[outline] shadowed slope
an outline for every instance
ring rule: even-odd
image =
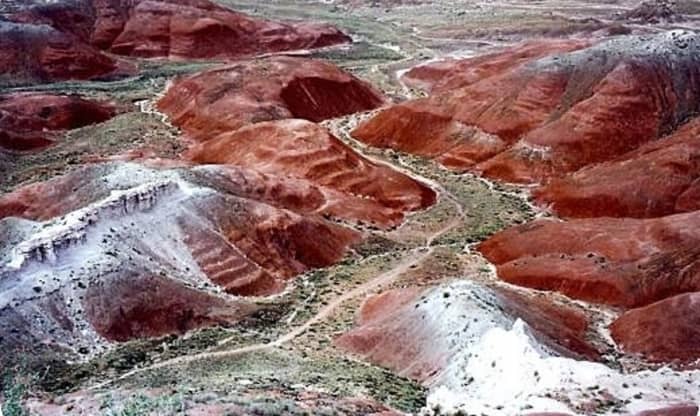
[[[105,121],[115,115],[116,111],[113,105],[85,100],[77,96],[63,96],[43,94],[12,94],[0,97],[0,148],[11,150],[32,150],[50,145],[53,141],[52,133],[76,128]]]
[[[374,109],[384,103],[384,99],[380,93],[368,84],[343,71],[330,63],[318,60],[281,56],[243,62],[177,79],[168,89],[165,95],[158,103],[158,107],[170,117],[173,123],[180,127],[190,136],[200,141],[211,139],[220,133],[234,131],[244,126],[258,122],[292,118],[303,118],[316,122],[357,112]]]
[[[16,84],[61,81],[69,79],[93,79],[107,76],[114,73],[118,69],[117,62],[90,45],[45,25],[15,23],[0,21],[0,81],[5,83]]]

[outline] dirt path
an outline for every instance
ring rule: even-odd
[[[379,275],[331,301],[300,326],[296,327],[273,341],[222,351],[212,351],[186,356],[178,357],[149,365],[145,367],[135,368],[113,379],[92,386],[87,390],[98,390],[115,383],[146,372],[174,366],[187,364],[202,360],[216,358],[228,358],[243,354],[262,351],[279,347],[293,340],[301,335],[314,325],[329,317],[337,308],[347,301],[365,295],[378,288],[391,283],[402,274],[421,263],[431,255],[433,251],[432,243],[438,238],[461,224],[464,214],[463,208],[455,196],[450,193],[439,184],[427,178],[419,176],[405,168],[399,167],[385,161],[375,159],[368,155],[362,155],[378,163],[381,163],[401,171],[415,179],[431,185],[440,196],[449,200],[454,204],[458,214],[440,229],[427,236],[424,245],[414,248],[406,258],[393,268]],[[218,345],[226,344],[230,339],[224,339]]]
[[[230,350],[205,352],[188,356],[183,356],[152,364],[148,366],[134,369],[125,373],[114,379],[92,386],[88,390],[97,390],[139,374],[167,367],[186,364],[201,360],[216,358],[227,358],[239,355],[266,350],[282,346],[301,335],[314,325],[322,321],[329,316],[340,306],[347,301],[367,294],[377,288],[389,284],[402,274],[421,263],[431,255],[433,250],[431,245],[434,240],[460,224],[460,217],[457,216],[442,228],[428,237],[425,245],[411,250],[419,256],[410,255],[393,268],[377,276],[371,280],[336,298],[321,309],[303,324],[295,328],[273,341],[266,343],[255,344]],[[450,199],[455,203],[459,211],[463,213],[461,205],[450,195]],[[223,340],[220,344],[225,344],[227,340]]]
[[[333,133],[343,139],[365,158],[379,165],[385,165],[431,187],[440,197],[449,200],[455,207],[457,214],[441,228],[425,236],[425,241],[423,245],[415,248],[396,266],[332,300],[301,325],[293,328],[273,341],[255,344],[224,351],[207,351],[192,355],[182,356],[151,364],[144,367],[137,367],[113,379],[92,386],[87,390],[98,390],[113,384],[143,373],[169,367],[189,364],[201,360],[233,357],[239,355],[267,350],[283,346],[305,333],[310,328],[326,319],[339,307],[346,302],[361,296],[365,296],[376,289],[392,283],[401,275],[426,260],[433,252],[432,243],[440,237],[460,225],[465,215],[464,210],[458,199],[443,187],[440,183],[417,174],[402,163],[398,165],[372,156],[363,151],[367,147],[353,138],[349,133],[353,124],[343,127],[338,124],[343,118],[328,121],[327,125]],[[141,102],[139,108],[145,112],[149,111],[156,112],[150,102]],[[220,341],[217,346],[226,345],[234,336]]]
[[[117,378],[93,386],[88,390],[97,390],[119,381],[124,380],[138,374],[163,368],[190,363],[201,360],[216,358],[225,358],[279,347],[293,340],[305,332],[314,325],[322,321],[329,316],[340,306],[347,301],[367,294],[377,288],[389,284],[402,274],[421,263],[432,254],[433,249],[430,245],[432,241],[458,225],[459,221],[455,219],[440,230],[429,237],[425,246],[412,250],[421,254],[417,256],[410,255],[395,267],[377,276],[373,279],[336,298],[321,309],[302,325],[295,328],[275,340],[270,342],[251,345],[230,350],[206,352],[188,356],[183,356],[160,362],[141,368],[136,368],[123,374]],[[220,344],[225,344],[227,340],[223,340]]]

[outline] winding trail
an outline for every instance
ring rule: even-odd
[[[400,262],[392,268],[332,300],[301,325],[292,328],[275,340],[221,351],[206,351],[196,354],[176,357],[141,367],[137,367],[116,377],[94,385],[88,388],[89,391],[99,390],[116,383],[147,372],[175,366],[184,365],[207,359],[228,358],[245,354],[269,350],[283,346],[300,336],[313,326],[325,320],[347,301],[366,295],[375,290],[391,283],[409,270],[425,261],[433,252],[432,242],[461,224],[465,216],[464,209],[457,198],[436,181],[419,175],[403,163],[395,164],[367,153],[368,146],[354,139],[349,132],[358,121],[356,114],[326,121],[323,123],[331,132],[349,145],[363,157],[375,164],[389,167],[431,187],[437,193],[439,198],[444,198],[453,204],[457,213],[441,228],[425,236],[424,244],[410,250]],[[154,103],[157,97],[137,103],[139,111],[162,117],[163,123],[168,123],[167,117],[155,109]],[[217,348],[231,341],[235,337],[229,337],[219,341]],[[410,61],[415,56],[409,55],[403,60]]]
[[[425,241],[423,245],[411,249],[397,265],[349,291],[333,299],[302,324],[293,328],[275,340],[221,351],[205,351],[197,354],[181,356],[155,363],[142,367],[137,367],[114,378],[94,385],[88,388],[89,391],[99,390],[116,383],[147,372],[181,365],[185,365],[202,360],[233,357],[245,354],[269,350],[283,346],[300,336],[313,326],[325,320],[343,304],[348,301],[368,294],[377,289],[390,284],[403,274],[429,258],[434,251],[433,242],[437,239],[461,224],[465,216],[464,209],[457,198],[436,181],[419,175],[403,163],[395,164],[367,153],[368,146],[354,139],[349,132],[358,121],[355,114],[322,122],[332,133],[349,145],[364,158],[378,165],[384,165],[429,186],[437,193],[439,198],[444,198],[453,204],[457,213],[441,228],[425,236]],[[163,123],[168,123],[167,117],[155,109],[154,103],[157,97],[137,103],[140,111],[162,117]],[[235,337],[230,337],[220,341],[217,346],[225,345]],[[408,55],[402,61],[409,61],[416,57]],[[344,124],[348,119],[350,123]]]
[[[295,328],[273,341],[222,351],[215,351],[205,352],[193,355],[178,357],[131,370],[114,379],[97,384],[89,388],[89,390],[98,390],[115,383],[146,372],[179,365],[187,364],[202,360],[217,358],[229,358],[239,355],[271,349],[282,346],[301,335],[314,325],[321,322],[334,312],[337,308],[347,301],[366,294],[377,288],[391,283],[402,274],[427,259],[433,252],[431,245],[434,240],[460,224],[460,216],[454,218],[442,228],[429,236],[424,246],[418,247],[410,251],[419,253],[418,256],[409,255],[395,267],[381,274],[346,293],[334,299],[320,310],[303,324]],[[223,340],[220,344],[224,344],[227,340]],[[462,205],[456,204],[461,209]]]
[[[407,253],[402,261],[394,267],[332,300],[301,325],[296,327],[273,341],[255,344],[224,351],[209,351],[187,356],[182,356],[155,363],[144,367],[137,367],[115,378],[91,386],[88,390],[92,391],[102,389],[110,385],[147,372],[180,365],[184,365],[207,359],[225,358],[277,348],[297,338],[314,325],[320,323],[331,315],[336,309],[349,300],[362,296],[368,295],[371,291],[391,283],[404,273],[426,260],[432,253],[434,249],[432,245],[435,240],[461,224],[465,214],[462,206],[455,197],[437,182],[420,176],[406,168],[397,166],[389,162],[375,158],[362,152],[356,145],[355,150],[362,154],[362,156],[378,164],[386,165],[417,180],[430,185],[440,196],[450,201],[454,205],[458,215],[453,216],[443,227],[426,236],[424,244],[414,248]],[[218,345],[226,344],[231,338],[220,341]]]

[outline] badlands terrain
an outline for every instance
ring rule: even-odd
[[[0,415],[553,415],[698,416],[700,403],[700,3],[694,0],[473,0],[441,1],[407,0],[1,0],[0,11]]]

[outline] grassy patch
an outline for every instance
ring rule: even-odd
[[[114,400],[112,396],[108,396],[104,399],[100,410],[104,416],[135,416],[150,415],[154,414],[161,415],[184,414],[185,406],[182,394],[178,393],[173,395],[168,395],[153,397],[142,394],[137,394],[127,399]]]
[[[87,381],[93,379],[103,379],[116,376],[132,369],[137,366],[149,365],[158,360],[165,360],[188,354],[193,354],[216,346],[218,342],[234,334],[238,337],[232,345],[239,343],[244,344],[257,342],[255,331],[248,331],[242,327],[234,331],[223,328],[206,328],[192,332],[186,337],[172,335],[156,339],[133,340],[119,345],[112,350],[85,363],[71,365],[61,361],[55,361],[47,364],[51,369],[50,374],[37,380],[36,385],[46,392],[63,393],[71,391]]]
[[[378,46],[364,41],[360,41],[343,48],[336,48],[314,52],[310,55],[315,58],[328,60],[344,68],[368,65],[373,63],[377,64],[400,60],[404,58],[402,54],[387,47]]]
[[[7,369],[2,380],[2,403],[0,406],[2,416],[29,416],[29,411],[23,406],[23,402],[32,383],[32,379],[24,374],[17,368]]]
[[[324,391],[332,397],[339,398],[366,395],[378,401],[409,412],[416,411],[425,404],[426,391],[416,383],[397,376],[387,370],[342,358],[332,358],[321,356],[309,356],[305,358],[292,350],[271,350],[203,360],[179,367],[170,367],[139,375],[125,383],[128,387],[165,388],[177,386],[187,386],[188,390],[216,392],[222,396],[231,397],[242,393],[252,395],[275,391],[282,398],[295,398],[301,388]]]
[[[166,125],[157,116],[133,111],[116,116],[105,122],[70,131],[58,140],[55,145],[39,152],[13,155],[0,163],[0,174],[4,179],[0,185],[0,192],[8,192],[25,183],[43,181],[76,169],[91,161],[122,154],[130,150],[140,148],[159,157],[175,157],[184,148],[176,130]]]

